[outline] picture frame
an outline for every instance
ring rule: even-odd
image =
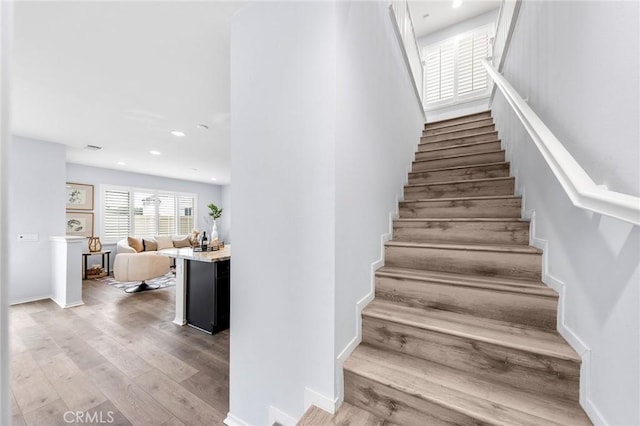
[[[84,212],[66,212],[66,236],[76,236],[91,237],[93,236],[94,220],[94,213]]]
[[[89,184],[84,184],[68,182],[66,184],[66,210],[93,210],[94,206],[94,186]]]

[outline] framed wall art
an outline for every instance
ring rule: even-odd
[[[66,212],[66,235],[71,236],[93,237],[94,214],[86,212]]]
[[[93,210],[94,202],[93,203],[94,189],[93,185],[66,182],[66,210]]]

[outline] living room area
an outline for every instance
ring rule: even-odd
[[[127,294],[142,281],[135,272],[114,277],[117,254],[124,254],[126,239],[149,243],[135,252],[163,249],[149,245],[167,239],[173,248],[199,246],[204,232],[215,249],[230,246],[231,199],[229,145],[229,17],[240,6],[231,3],[179,5],[175,3],[132,4],[94,3],[15,4],[12,91],[12,131],[10,147],[8,229],[13,241],[8,256],[10,391],[12,424],[38,425],[67,423],[166,424],[220,424],[229,412],[229,330],[209,334],[192,327],[174,325],[180,298],[185,298],[181,272],[188,260],[163,257],[168,269],[162,275],[144,270],[150,286],[160,281],[159,289]],[[81,284],[81,304],[63,309],[54,294],[57,270],[71,264],[68,274]],[[52,237],[79,238],[82,256],[75,253],[60,267],[52,253]],[[76,205],[69,205],[69,191],[78,187],[83,199]],[[223,212],[214,222],[211,204]]]

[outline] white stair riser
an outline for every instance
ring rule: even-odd
[[[448,249],[429,247],[415,247],[393,246],[386,245],[385,250],[385,266],[394,267],[469,274],[476,274],[482,276],[498,276],[522,279],[541,280],[541,268],[542,258],[540,253],[501,252],[480,250]]]
[[[480,119],[491,118],[491,113],[489,111],[466,116],[454,118],[449,120],[431,123],[426,123],[424,127],[426,129],[430,129],[446,127],[457,124],[464,123]]]

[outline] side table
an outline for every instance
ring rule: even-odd
[[[105,268],[105,255],[106,257],[106,267],[104,276],[109,275],[110,265],[110,256],[111,250],[103,250],[105,251],[82,253],[83,259],[83,279],[87,279],[87,257],[94,255],[101,255],[102,257],[101,264],[102,268]]]

